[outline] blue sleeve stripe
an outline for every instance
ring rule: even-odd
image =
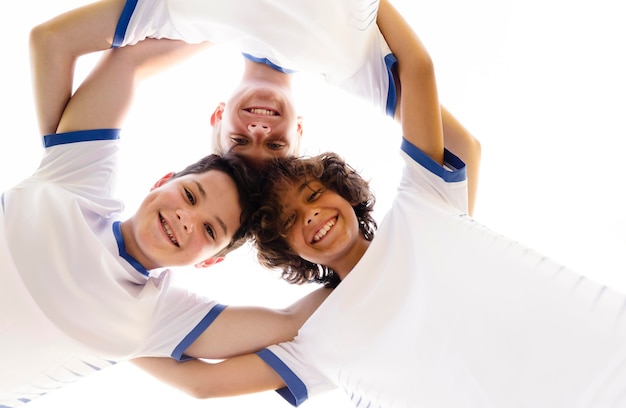
[[[386,113],[388,117],[394,118],[397,104],[397,92],[394,79],[393,70],[397,63],[397,59],[394,54],[388,54],[384,59],[386,64],[389,80],[388,95],[387,93]]]
[[[264,349],[256,353],[259,357],[273,369],[282,378],[287,387],[277,390],[277,393],[292,405],[297,407],[308,399],[308,393],[305,384],[300,379],[287,365],[268,349]]]
[[[250,54],[246,53],[242,53],[243,56],[247,59],[253,62],[264,64],[280,72],[287,74],[292,74],[297,72],[294,70],[283,68],[266,58],[262,58],[253,56]]]
[[[92,130],[85,130],[70,132],[46,135],[43,138],[43,144],[45,148],[53,147],[53,146],[72,143],[101,140],[117,140],[120,136],[120,129],[96,129]]]
[[[171,356],[175,359],[179,361],[185,360],[190,358],[183,354],[186,349],[202,334],[226,307],[227,305],[217,304],[206,315],[179,344],[173,351]]]
[[[121,15],[117,25],[115,31],[112,43],[111,48],[117,48],[123,44],[123,43],[128,25],[137,4],[137,0],[127,0],[124,7]]]
[[[444,164],[451,170],[448,170],[436,162],[414,145],[404,138],[403,138],[401,146],[402,151],[406,153],[419,164],[434,174],[438,176],[447,182],[455,182],[464,181],[466,178],[466,167],[464,162],[455,155],[446,149],[444,151]]]

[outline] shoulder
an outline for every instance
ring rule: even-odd
[[[439,164],[414,145],[404,138],[401,147],[401,155],[406,163],[401,183],[401,191],[416,191],[423,195],[431,196],[443,204],[450,204],[462,211],[467,212],[468,208],[467,193],[467,179],[465,162],[448,150],[444,150],[444,165]]]

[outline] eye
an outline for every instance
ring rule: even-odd
[[[296,215],[294,214],[290,214],[292,215],[287,216],[284,221],[283,224],[283,231],[286,232],[290,230],[293,226],[296,218]]]
[[[311,202],[314,201],[319,198],[319,197],[324,191],[324,189],[320,189],[313,191],[307,198],[307,202]]]
[[[215,239],[215,233],[213,228],[209,224],[206,224],[204,225],[206,232],[212,237],[210,238]]]
[[[196,203],[195,198],[189,189],[185,188],[185,190],[184,188],[185,194],[189,202],[193,205]]]
[[[286,147],[286,145],[285,143],[275,142],[270,142],[266,144],[270,150],[280,150]]]
[[[243,145],[248,143],[248,141],[246,138],[235,136],[231,136],[231,140],[234,144],[239,145]]]

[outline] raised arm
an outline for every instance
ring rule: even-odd
[[[124,4],[124,0],[104,0],[65,13],[37,26],[31,30],[30,41],[32,81],[39,127],[42,135],[55,133],[65,107],[71,97],[75,63],[81,55],[110,48],[115,28]]]
[[[387,42],[398,60],[398,71],[402,92],[400,103],[400,120],[404,137],[438,163],[443,165],[443,155],[444,147],[442,119],[436,84],[434,67],[429,54],[416,34],[393,6],[387,0],[381,0],[377,20],[380,29]]]
[[[57,132],[64,132],[93,129],[108,128],[120,128],[131,105],[136,87],[139,81],[151,74],[166,68],[204,48],[204,44],[191,45],[180,41],[148,39],[132,46],[106,51],[100,62],[76,91],[67,104],[58,125]]]
[[[405,74],[410,72],[412,64],[420,64],[417,59],[426,57],[423,67],[427,67],[432,70],[432,63],[425,49],[408,24],[387,0],[381,0],[379,10],[377,23],[390,48],[398,60],[399,69],[403,69]],[[445,107],[441,106],[441,117],[443,133],[444,146],[464,161],[467,169],[469,214],[473,214],[478,184],[481,153],[480,143]],[[412,120],[417,112],[412,102],[402,104],[405,97],[414,98],[414,90],[407,81],[419,80],[416,71],[411,79],[400,75],[400,80],[397,84],[400,108],[396,110],[396,119],[402,123],[403,112],[407,113]],[[434,82],[434,70],[432,76]]]
[[[119,127],[130,104],[137,80],[151,73],[165,68],[202,48],[207,47],[208,43],[191,45],[178,41],[158,40],[146,40],[137,45],[117,50],[110,50],[116,27],[126,0],[102,0],[62,14],[32,29],[30,39],[32,78],[39,127],[42,135],[59,132],[107,127]],[[107,50],[99,65],[72,96],[74,69],[77,59],[84,54]]]

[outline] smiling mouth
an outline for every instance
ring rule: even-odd
[[[174,236],[169,226],[161,214],[159,214],[160,221],[166,234],[174,245],[178,247],[180,246],[178,242]]]
[[[336,223],[337,219],[336,217],[326,222],[326,224],[319,229],[315,235],[311,243],[316,243],[320,241],[330,230]]]
[[[279,112],[272,109],[260,108],[245,108],[244,110],[249,113],[256,115],[269,116],[280,116]]]

